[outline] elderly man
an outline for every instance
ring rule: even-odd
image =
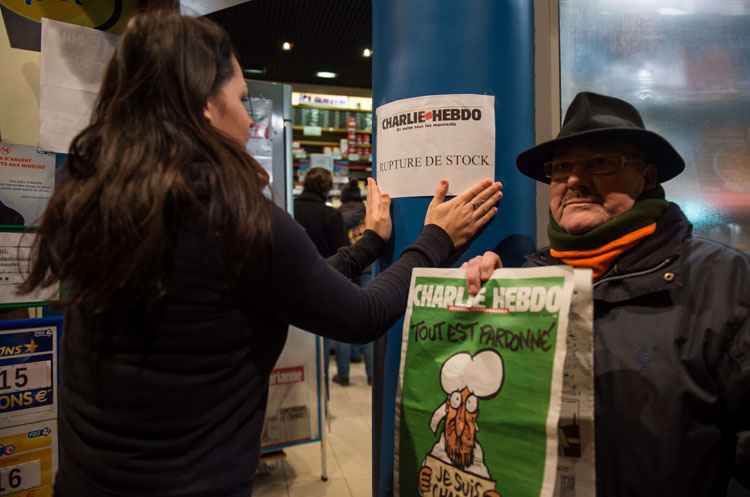
[[[750,487],[750,257],[716,242],[693,236],[691,226],[678,205],[666,201],[660,184],[680,174],[685,167],[682,158],[664,138],[646,129],[637,110],[623,100],[591,93],[579,93],[571,104],[558,137],[521,153],[517,160],[519,171],[550,186],[549,248],[528,258],[528,266],[565,265],[593,268],[594,284],[596,475],[597,496],[725,496],[732,476]],[[472,294],[500,263],[498,255],[488,252],[464,265]]]

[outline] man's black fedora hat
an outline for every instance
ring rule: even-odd
[[[539,181],[548,183],[549,179],[545,177],[544,164],[552,160],[556,150],[560,148],[583,143],[601,142],[633,144],[639,147],[646,163],[656,165],[659,183],[665,182],[680,174],[685,168],[684,160],[668,141],[655,132],[647,130],[639,113],[632,105],[621,99],[589,92],[581,92],[576,96],[566,112],[563,125],[557,138],[535,146],[521,153],[517,158],[518,169],[524,174]]]

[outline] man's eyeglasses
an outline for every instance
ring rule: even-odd
[[[580,165],[587,173],[594,175],[609,175],[617,173],[630,163],[643,164],[641,160],[628,157],[621,155],[598,155],[583,159],[565,159],[549,161],[544,164],[544,168],[545,176],[555,182],[561,182],[567,180],[575,168]]]

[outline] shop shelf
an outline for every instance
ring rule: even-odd
[[[293,106],[294,108],[307,109],[332,110],[342,111],[349,112],[363,112],[372,113],[372,110],[355,108],[350,108],[333,106],[319,105],[298,104]]]
[[[336,147],[340,146],[340,142],[325,141],[309,140],[293,140],[301,145],[314,146],[324,147],[328,146],[332,147]]]

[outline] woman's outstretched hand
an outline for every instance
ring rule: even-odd
[[[424,225],[434,224],[442,228],[451,238],[455,247],[460,247],[470,240],[497,212],[495,205],[502,197],[502,183],[486,179],[474,185],[449,201],[445,201],[449,186],[447,181],[443,180],[438,183],[435,195],[428,207]]]
[[[364,223],[366,228],[372,230],[376,233],[386,242],[390,239],[392,231],[392,222],[390,212],[391,199],[389,195],[381,192],[376,182],[373,178],[368,178],[367,183],[368,198],[367,196],[365,219]]]

